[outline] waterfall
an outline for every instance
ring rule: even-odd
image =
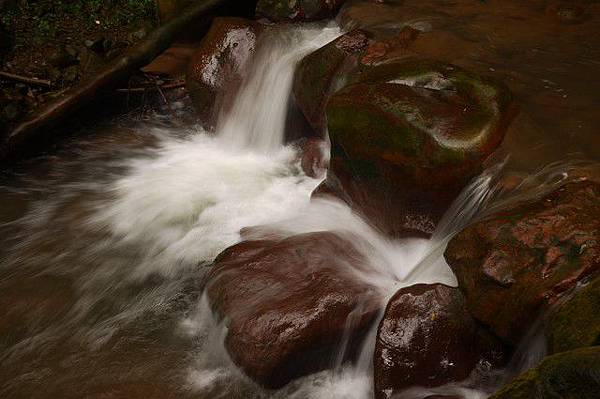
[[[253,151],[270,152],[278,151],[284,143],[286,117],[288,110],[291,89],[297,63],[306,55],[339,36],[341,32],[337,26],[322,28],[287,28],[284,32],[280,29],[268,33],[260,40],[263,45],[259,47],[251,65],[248,76],[236,98],[230,112],[221,116],[217,126],[217,131],[224,145]]]

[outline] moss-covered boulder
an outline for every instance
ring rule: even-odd
[[[356,68],[359,56],[366,48],[370,42],[365,31],[355,30],[345,34],[328,44],[303,58],[296,70],[293,91],[296,102],[312,128],[321,134],[325,127],[325,109],[326,103],[332,93],[343,86],[347,80],[347,75]]]
[[[333,17],[337,12],[345,0],[259,0],[256,7],[256,13],[257,17],[264,17],[276,22],[283,21],[313,21]]]
[[[541,312],[557,301],[580,283],[600,274],[600,183],[584,179],[568,183],[536,201],[514,205],[466,228],[451,240],[445,253],[445,258],[457,277],[461,289],[464,293],[470,310],[473,315],[491,328],[494,333],[509,343],[517,344]],[[555,320],[554,341],[566,340],[562,343],[556,342],[557,348],[574,346],[571,340],[589,343],[594,341],[587,334],[587,320],[571,312],[571,306],[578,306],[593,305],[596,294],[583,296],[563,310],[563,314]],[[567,326],[570,331],[563,330],[563,324],[578,320],[581,324],[577,326]],[[578,334],[585,329],[581,336],[565,337],[570,334]],[[594,335],[594,326],[590,325],[589,334]]]
[[[326,128],[325,117],[325,107],[330,96],[338,90],[366,76],[375,77],[365,72],[370,70],[372,66],[380,63],[391,64],[399,60],[397,52],[415,39],[419,32],[410,27],[406,27],[395,34],[388,34],[383,37],[374,38],[373,33],[358,29],[352,30],[303,58],[296,69],[293,91],[296,102],[314,130],[322,134]]]
[[[552,398],[575,399],[587,399],[600,398],[600,347],[595,346],[557,354],[546,358],[536,367],[524,373],[489,399],[543,399]]]
[[[393,234],[399,231],[414,230],[427,234],[432,232],[437,222],[468,180],[479,172],[482,163],[502,142],[510,116],[511,95],[503,85],[452,65],[424,60],[407,59],[390,63],[374,64],[362,67],[360,73],[354,77],[354,83],[338,91],[329,99],[326,112],[332,148],[331,172],[337,179],[340,188],[351,200],[352,204],[383,229]]]
[[[220,112],[222,112],[232,105],[232,101],[241,84],[246,72],[246,67],[254,55],[259,37],[263,30],[263,26],[256,22],[238,18],[216,18],[207,34],[196,51],[190,63],[186,80],[188,92],[199,115],[201,124],[208,130],[214,129]]]
[[[600,278],[597,278],[590,283],[576,290],[570,299],[557,307],[550,317],[546,332],[549,350],[553,353],[557,353],[587,346],[600,345]]]

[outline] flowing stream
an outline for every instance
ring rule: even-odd
[[[279,391],[265,391],[252,383],[233,366],[223,347],[223,327],[215,323],[202,292],[207,267],[223,249],[240,241],[240,228],[266,225],[289,235],[326,230],[361,238],[359,248],[377,267],[358,275],[389,298],[400,287],[420,283],[457,284],[442,255],[448,238],[486,207],[494,194],[493,182],[498,170],[490,169],[468,187],[446,216],[431,240],[415,239],[392,241],[381,235],[340,201],[321,199],[310,201],[310,194],[322,180],[306,176],[301,170],[295,148],[284,145],[288,101],[296,63],[305,55],[341,35],[338,27],[292,27],[266,39],[230,112],[219,120],[216,136],[195,128],[166,126],[139,123],[107,128],[104,133],[83,138],[55,155],[39,160],[33,171],[3,177],[1,191],[4,203],[22,205],[4,208],[0,222],[0,305],[13,308],[0,324],[0,397],[99,397],[112,389],[140,396],[152,391],[157,397],[234,398],[370,398],[372,394],[371,364],[375,325],[367,338],[358,362],[297,380]],[[460,392],[475,399],[486,395],[467,383],[440,389],[445,393]],[[25,315],[18,309],[35,309]]]

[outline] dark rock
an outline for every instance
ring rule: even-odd
[[[464,292],[471,314],[490,327],[492,331],[508,343],[517,344],[543,308],[554,303],[565,293],[587,278],[598,273],[600,267],[600,184],[593,181],[580,180],[568,183],[537,201],[515,205],[468,227],[451,240],[445,253],[445,257],[458,279],[460,288]]]
[[[326,103],[332,93],[343,85],[347,75],[356,68],[359,56],[370,43],[366,33],[360,30],[355,30],[344,35],[303,58],[296,70],[293,89],[295,100],[309,123],[317,132],[322,133],[325,128],[325,109]]]
[[[333,17],[346,0],[259,0],[256,9],[256,15],[259,17],[264,17],[276,22],[283,21],[313,21]]]
[[[263,29],[259,23],[238,18],[216,18],[192,59],[187,74],[187,88],[204,127],[209,130],[213,130],[217,121],[219,112],[224,108],[231,106],[231,102],[240,86],[245,72],[245,66],[253,55],[256,48],[257,41]]]
[[[310,177],[317,178],[324,177],[329,164],[329,145],[325,140],[313,138],[309,138],[307,139],[303,139],[299,141],[298,146],[300,153],[300,157],[301,167],[305,174]]]
[[[567,351],[587,346],[600,345],[600,278],[596,278],[594,281],[578,289],[566,302],[559,305],[553,312],[550,318],[546,333],[548,340],[548,346],[551,353],[555,353]]]
[[[431,234],[442,215],[468,181],[481,170],[481,164],[500,144],[512,115],[510,94],[504,86],[451,65],[421,60],[403,60],[396,62],[372,65],[362,70],[355,83],[340,90],[331,97],[327,106],[328,127],[332,148],[331,168],[327,183],[347,198],[352,206],[361,212],[385,232],[392,235],[400,235],[407,231],[416,231],[422,234]]]
[[[538,366],[524,373],[489,399],[537,399],[554,398],[587,399],[600,398],[600,347],[590,347],[562,353],[545,358]]]
[[[77,51],[71,46],[62,46],[53,50],[50,55],[48,60],[51,65],[61,69],[69,67],[78,64],[79,62],[77,58]]]
[[[212,307],[226,322],[228,328],[225,344],[233,360],[248,376],[267,387],[280,387],[297,377],[329,367],[348,332],[350,336],[348,348],[354,348],[357,341],[376,315],[380,306],[379,293],[356,277],[351,270],[365,268],[365,259],[354,249],[352,244],[336,235],[324,232],[300,235],[277,241],[247,241],[230,248],[219,256],[210,275],[208,297]]]
[[[463,381],[479,364],[487,366],[501,364],[503,359],[503,348],[499,341],[477,324],[467,311],[464,298],[458,289],[439,284],[430,285],[421,284],[402,289],[390,300],[378,330],[374,359],[375,393],[376,398],[389,398],[401,391],[413,386],[435,387],[454,381]]]

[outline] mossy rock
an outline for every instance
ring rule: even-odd
[[[600,278],[596,278],[595,280],[575,292],[571,298],[555,310],[550,318],[548,329],[546,334],[551,352],[556,353],[583,347],[596,345],[600,345]]]
[[[406,60],[396,63],[364,68],[354,78],[356,82],[335,93],[328,102],[327,111],[328,127],[334,155],[345,157],[350,164],[367,163],[367,174],[374,170],[387,174],[393,174],[392,170],[385,172],[380,169],[395,169],[417,182],[426,180],[431,185],[453,183],[459,180],[466,180],[478,172],[481,162],[494,151],[503,139],[510,114],[511,95],[505,86],[454,66],[437,62],[422,60]]]
[[[536,367],[524,373],[489,399],[547,399],[551,398],[572,399],[600,399],[600,347],[595,346],[557,354],[546,358]]]
[[[465,295],[471,313],[507,343],[517,345],[530,328],[535,319],[581,283],[600,275],[600,183],[583,179],[566,184],[537,200],[516,204],[495,213],[463,230],[450,241],[445,252],[446,260],[456,276],[461,290]],[[593,317],[587,315],[598,311],[593,309],[597,294],[585,295],[586,290],[554,318],[554,335],[552,339],[558,346],[554,349],[578,347],[580,343],[594,343],[588,334],[594,335]]]
[[[259,0],[256,9],[256,15],[259,17],[264,17],[274,21],[311,21],[333,17],[337,12],[345,0]]]

